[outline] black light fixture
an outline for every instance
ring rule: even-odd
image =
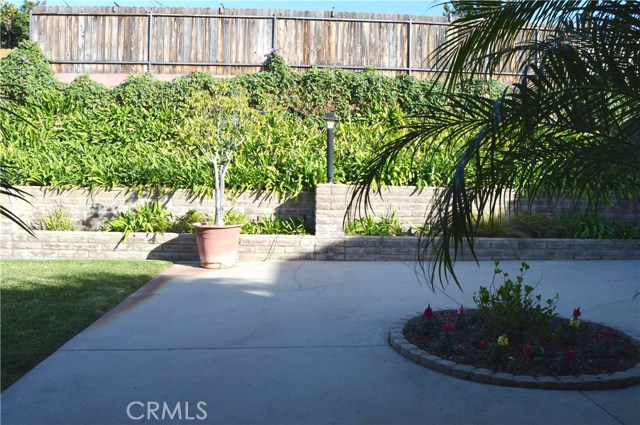
[[[333,158],[334,154],[333,141],[333,130],[335,125],[338,120],[336,116],[333,112],[329,112],[325,118],[326,125],[327,131],[327,173],[328,183],[333,183],[333,176],[334,172],[333,167]]]

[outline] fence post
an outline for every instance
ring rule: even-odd
[[[271,48],[274,53],[277,49],[277,16],[274,14],[272,18],[272,39]]]
[[[153,18],[153,11],[149,9],[148,14],[148,21],[149,19],[148,26],[148,58],[147,68],[148,72],[151,72],[152,68],[152,38],[153,22],[152,24]]]
[[[33,32],[34,25],[33,10],[30,10],[29,13],[29,40],[32,41],[33,41]]]
[[[412,22],[411,18],[408,22],[408,31],[407,54],[407,69],[408,75],[411,75],[411,54],[412,42],[411,44],[412,39],[411,35],[412,31]]]

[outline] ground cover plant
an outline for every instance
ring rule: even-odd
[[[193,233],[192,224],[200,224],[212,221],[210,216],[192,209],[181,216],[174,216],[156,201],[150,201],[139,205],[106,220],[103,230],[114,232],[123,232],[122,242],[125,244],[131,232],[161,233],[167,232],[184,233]],[[226,212],[223,222],[228,225],[241,224],[241,234],[274,234],[305,235],[314,233],[314,229],[305,218],[272,216],[262,217],[252,220],[244,214],[231,211]]]
[[[163,207],[156,201],[151,201],[133,208],[125,212],[121,212],[106,221],[105,226],[105,230],[115,232],[123,232],[123,237],[122,241],[126,243],[130,232],[165,233],[172,225],[170,212]]]
[[[632,368],[640,361],[640,345],[630,337],[614,329],[584,320],[579,307],[561,317],[556,312],[557,296],[543,301],[540,295],[535,295],[535,287],[524,283],[524,278],[529,266],[523,262],[515,281],[496,264],[493,282],[487,287],[481,287],[474,295],[475,309],[462,306],[457,310],[433,311],[429,305],[422,315],[410,319],[405,325],[404,335],[409,342],[430,353],[455,362],[517,375],[549,376],[607,374]],[[503,277],[503,283],[497,287],[495,277]]]
[[[345,228],[345,234],[349,236],[401,236],[408,235],[409,231],[404,228],[395,215],[395,213],[393,213],[386,217],[376,218],[370,215],[366,217],[362,217],[355,219],[347,224]]]
[[[287,218],[282,218],[277,215],[276,216],[266,217],[261,217],[254,221],[244,224],[241,229],[241,234],[272,234],[295,235],[305,235],[314,234],[314,229],[305,218],[297,218],[293,217]]]
[[[131,76],[120,86],[109,89],[82,76],[69,84],[58,84],[35,43],[24,42],[0,62],[0,93],[13,102],[6,106],[29,121],[24,122],[0,110],[4,129],[0,151],[0,163],[16,167],[9,183],[16,185],[37,185],[60,188],[79,187],[90,189],[119,187],[190,189],[197,194],[210,193],[214,183],[208,160],[193,153],[192,146],[182,129],[188,117],[188,100],[198,91],[215,92],[224,83],[247,91],[251,106],[264,118],[253,134],[237,151],[234,166],[228,172],[227,187],[231,190],[266,190],[293,196],[326,180],[324,115],[333,109],[341,120],[335,132],[335,183],[352,183],[370,156],[385,142],[404,133],[403,126],[411,114],[427,111],[443,101],[436,83],[407,76],[393,78],[382,76],[371,70],[358,73],[336,69],[295,72],[275,53],[269,56],[265,71],[221,81],[203,73],[193,73],[169,82],[156,81],[148,74]],[[388,170],[385,184],[441,185],[446,179],[445,169],[452,160],[451,151],[445,150],[437,154],[409,153]],[[475,82],[464,87],[494,96],[500,93],[499,84]]]
[[[112,260],[108,261],[88,260],[0,260],[0,267],[2,280],[0,288],[2,329],[1,342],[2,370],[2,386],[3,390],[67,341],[116,305],[171,264],[163,261]]]

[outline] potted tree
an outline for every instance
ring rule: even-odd
[[[189,98],[189,110],[184,129],[190,145],[207,159],[212,167],[215,185],[214,192],[215,206],[213,223],[206,222],[193,224],[199,253],[200,265],[206,268],[222,268],[231,267],[236,264],[241,224],[228,224],[224,221],[226,212],[225,181],[228,170],[232,163],[234,153],[251,136],[258,116],[256,111],[249,107],[246,94],[226,81],[221,81],[209,91],[198,91]]]

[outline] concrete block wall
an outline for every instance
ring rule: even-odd
[[[351,208],[348,215],[346,215],[353,192],[351,187],[345,185],[325,184],[316,185],[316,237],[333,239],[344,235],[344,226],[348,220],[369,215],[377,217],[389,217],[392,213],[405,228],[421,226],[424,221],[427,210],[432,201],[434,189],[430,188],[419,189],[411,186],[399,186],[389,187],[376,194],[372,192],[369,199],[371,205]]]
[[[198,261],[197,247],[194,235],[173,233],[159,234],[131,233],[126,243],[121,242],[122,233],[89,231],[79,232],[36,231],[36,239],[25,233],[10,233],[4,232],[0,234],[0,258],[27,259],[150,259],[192,262]],[[333,240],[321,239],[313,236],[259,235],[240,235],[239,261],[290,260],[375,261],[414,261],[419,257],[418,237],[340,237]],[[476,243],[478,260],[593,260],[640,259],[640,240],[577,240],[480,238]],[[472,260],[467,254],[459,260]]]
[[[623,201],[616,201],[611,205],[600,205],[597,211],[598,216],[604,219],[617,219],[631,221],[640,220],[640,203],[625,200]],[[532,203],[532,211],[541,214],[552,216],[559,214],[572,214],[589,211],[584,203],[578,203],[576,204],[565,201],[555,205],[550,205],[549,202],[544,200],[537,200]],[[523,205],[526,205],[527,200],[523,200]]]
[[[212,196],[195,196],[184,190],[153,191],[149,190],[138,191],[126,189],[100,190],[91,192],[81,189],[58,190],[41,187],[19,187],[29,194],[27,198],[31,204],[0,195],[0,202],[28,223],[35,224],[46,214],[60,207],[67,211],[76,224],[79,230],[96,230],[101,228],[107,218],[151,200],[156,200],[174,215],[179,216],[192,209],[208,214],[213,213],[214,203]],[[279,214],[283,217],[306,217],[313,225],[315,200],[312,192],[301,193],[297,198],[280,199],[266,192],[256,191],[242,193],[236,197],[230,197],[227,204],[236,212],[245,214],[251,219]]]
[[[296,200],[279,201],[262,193],[242,194],[235,200],[236,210],[251,215],[270,215],[276,213],[291,216],[306,216],[316,222],[316,234],[311,236],[257,235],[241,235],[239,260],[327,260],[350,261],[416,261],[419,252],[418,237],[348,237],[344,235],[343,226],[351,194],[350,188],[342,185],[323,184],[318,186],[315,193],[305,193]],[[189,234],[155,234],[135,233],[130,235],[126,244],[121,242],[122,234],[92,231],[76,232],[36,231],[37,238],[33,238],[3,217],[0,221],[0,258],[106,258],[161,259],[175,261],[198,261],[197,250],[194,236]],[[31,200],[33,205],[2,199],[3,204],[30,222],[42,211],[49,211],[61,206],[71,213],[76,220],[94,219],[98,222],[104,218],[99,214],[122,211],[151,199],[157,199],[173,213],[179,215],[192,208],[207,212],[212,204],[211,199],[191,198],[182,191],[161,193],[118,191],[103,191],[90,194],[82,190],[50,191],[40,188],[27,188],[34,196]],[[580,240],[481,238],[475,243],[479,260],[628,259],[640,259],[640,240]],[[406,225],[420,225],[433,193],[431,189],[417,190],[411,187],[393,187],[371,197],[373,212],[378,216],[388,215],[391,210]],[[468,255],[461,260],[471,260]]]

